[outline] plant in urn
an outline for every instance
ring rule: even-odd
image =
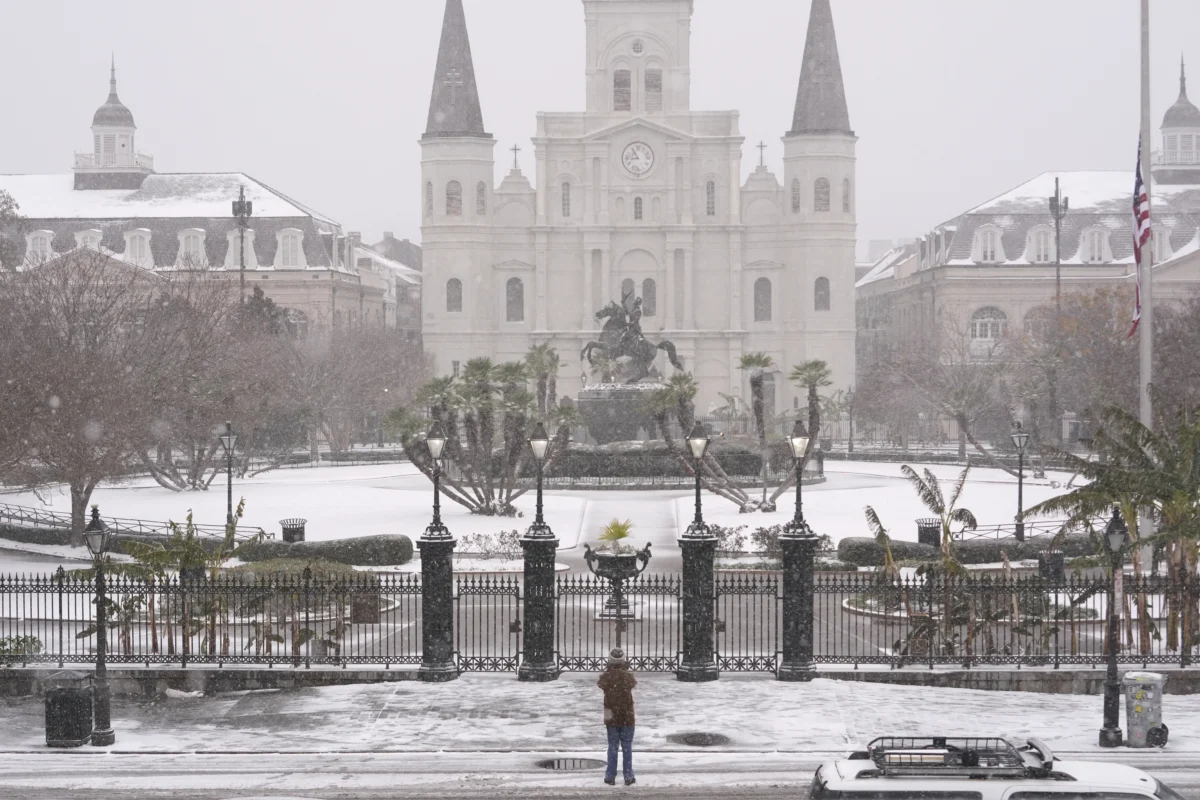
[[[613,592],[599,615],[600,619],[629,620],[634,617],[624,596],[624,584],[639,575],[647,568],[651,555],[649,542],[642,551],[636,551],[624,542],[630,535],[633,526],[631,520],[622,521],[614,519],[604,529],[600,537],[601,545],[594,551],[586,542],[584,557],[590,571],[598,577],[611,581]],[[618,645],[620,631],[618,627]]]

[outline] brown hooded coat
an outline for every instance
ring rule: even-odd
[[[604,722],[606,726],[626,727],[635,725],[634,699],[632,690],[637,684],[636,679],[626,666],[610,666],[600,677],[597,684],[604,693]]]

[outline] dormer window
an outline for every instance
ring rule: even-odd
[[[1152,233],[1151,244],[1152,262],[1156,264],[1170,259],[1172,254],[1170,243],[1170,232],[1162,228],[1154,227]]]
[[[150,248],[151,230],[142,228],[131,231],[125,233],[125,260],[138,266],[153,267]]]
[[[75,238],[77,247],[82,248],[86,247],[94,249],[98,249],[102,238],[102,231],[95,229],[80,231],[75,233]]]
[[[255,247],[255,231],[251,228],[245,229],[244,247],[242,242],[241,229],[233,228],[227,234],[228,245],[224,265],[227,270],[240,270],[244,259],[245,269],[257,269],[258,265]]]
[[[303,232],[297,229],[291,228],[279,231],[277,253],[274,266],[277,268],[290,269],[304,268],[306,266],[302,246]]]
[[[32,232],[28,235],[27,250],[27,263],[38,264],[47,261],[52,257],[52,250],[53,232],[41,230]]]
[[[1040,264],[1048,263],[1054,260],[1054,240],[1053,233],[1049,228],[1039,227],[1034,229],[1029,233],[1028,252],[1028,259],[1031,263]]]
[[[196,228],[184,229],[179,234],[179,248],[176,266],[180,268],[198,267],[206,263],[205,246],[205,230]]]
[[[1083,239],[1083,251],[1082,260],[1087,263],[1107,263],[1111,258],[1108,247],[1108,233],[1107,229],[1093,228],[1085,231]]]
[[[984,227],[976,233],[976,256],[974,260],[978,263],[998,263],[1004,260],[1000,231],[991,227]]]

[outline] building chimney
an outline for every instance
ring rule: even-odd
[[[383,235],[385,240],[394,240],[394,233],[390,231],[385,231]]]

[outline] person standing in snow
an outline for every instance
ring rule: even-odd
[[[630,671],[623,650],[615,647],[610,654],[607,668],[598,681],[598,686],[604,693],[604,722],[606,727],[608,743],[607,764],[605,784],[615,785],[618,744],[622,750],[624,782],[626,786],[636,784],[632,764],[632,744],[635,722],[633,689],[638,683]]]

